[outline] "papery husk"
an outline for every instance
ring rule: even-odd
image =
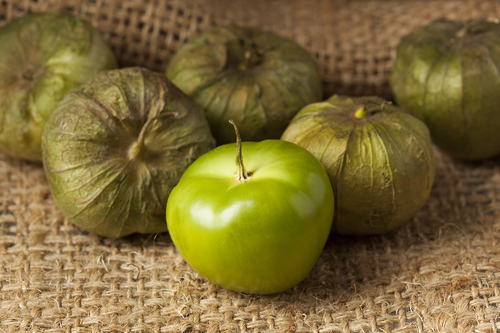
[[[470,160],[486,159],[500,154],[500,114],[499,110],[500,100],[500,25],[497,21],[485,20],[474,20],[466,22],[458,22],[443,20],[438,20],[404,37],[398,46],[396,59],[390,81],[397,103],[402,107],[425,122],[431,131],[432,139],[439,148],[456,158]]]
[[[435,177],[435,162],[429,132],[425,124],[416,118],[403,112],[382,98],[376,97],[362,97],[354,98],[335,95],[326,101],[309,105],[302,109],[294,118],[284,133],[281,139],[295,143],[307,149],[320,160],[330,177],[336,201],[336,211],[332,229],[335,233],[366,235],[384,233],[395,229],[408,222],[427,201]],[[366,114],[360,118],[355,117],[356,111],[365,108]]]
[[[43,161],[53,198],[61,211],[69,220],[83,229],[99,235],[116,238],[135,233],[155,233],[167,231],[165,217],[166,205],[169,194],[189,165],[198,157],[215,147],[215,143],[203,113],[192,100],[176,88],[164,75],[140,68],[128,68],[101,72],[86,84],[70,93],[59,105],[47,122],[43,136]],[[137,140],[143,129],[144,135],[143,146]],[[151,120],[148,126],[144,129],[147,120]]]
[[[87,22],[67,14],[52,12],[42,12],[27,15],[0,28],[0,151],[12,156],[33,161],[42,161],[41,138],[44,124],[59,102],[73,89],[84,83],[101,70],[112,69],[118,67],[114,55],[97,30]]]
[[[168,78],[183,91],[194,99],[204,110],[218,144],[234,142],[234,131],[228,120],[233,119],[240,130],[242,141],[260,141],[266,139],[278,139],[292,118],[303,106],[321,100],[321,80],[316,64],[308,53],[293,41],[280,37],[273,33],[261,31],[257,29],[232,26],[215,27],[192,38],[174,55],[169,64],[167,71]]]

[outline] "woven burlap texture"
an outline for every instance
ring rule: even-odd
[[[253,296],[227,291],[211,284],[187,266],[173,245],[169,235],[134,236],[117,240],[105,239],[82,232],[63,217],[51,198],[42,166],[10,158],[0,153],[0,332],[332,332],[496,332],[500,327],[500,159],[477,163],[459,163],[436,151],[438,172],[429,202],[408,225],[393,233],[375,237],[351,237],[331,236],[317,264],[305,280],[293,289],[277,295]],[[325,82],[325,97],[335,92],[346,94],[376,94],[391,98],[388,80],[399,39],[412,30],[440,17],[463,19],[500,16],[500,1],[410,1],[256,0],[252,1],[208,0],[136,0],[66,0],[5,0],[0,2],[0,25],[31,11],[58,10],[69,12],[88,20],[103,33],[123,66],[138,65],[163,72],[172,54],[191,36],[214,25],[234,23],[261,27],[293,39],[310,51],[317,61]]]

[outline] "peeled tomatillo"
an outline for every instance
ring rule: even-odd
[[[319,161],[308,151],[292,143],[278,140],[267,140],[259,142],[246,142],[242,144],[237,130],[237,143],[223,145],[201,156],[186,170],[177,186],[171,192],[167,205],[167,225],[173,242],[188,264],[204,277],[216,284],[230,290],[247,293],[266,294],[281,292],[299,283],[311,271],[325,244],[332,225],[334,207],[333,192],[327,173]],[[237,157],[234,166],[235,150]]]

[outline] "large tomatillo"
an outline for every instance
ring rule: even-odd
[[[172,191],[167,204],[167,224],[173,242],[188,264],[205,277],[214,283],[228,289],[246,293],[268,294],[283,291],[299,283],[312,269],[324,246],[331,228],[334,208],[333,192],[326,172],[317,159],[306,150],[294,144],[278,140],[267,140],[260,142],[242,142],[238,138],[237,143],[223,145],[200,157],[186,170],[179,183]],[[235,151],[237,156],[235,168]]]

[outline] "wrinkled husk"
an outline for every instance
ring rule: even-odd
[[[500,23],[482,20],[459,22],[439,20],[404,37],[397,50],[397,55],[390,82],[397,102],[400,106],[421,119],[428,125],[433,141],[444,151],[457,158],[472,160],[485,159],[500,154],[500,71]]]
[[[215,147],[215,143],[203,113],[194,102],[180,91],[162,74],[139,68],[128,68],[101,72],[86,84],[72,91],[59,105],[46,123],[43,138],[43,161],[53,198],[61,211],[69,220],[83,229],[99,235],[116,238],[134,233],[154,233],[166,231],[165,213],[168,196],[187,167],[198,157]],[[139,135],[147,121],[163,113],[170,113],[151,122],[145,129],[143,146],[137,145]]]
[[[0,150],[12,156],[34,161],[42,160],[41,139],[44,124],[59,102],[73,89],[84,83],[101,70],[117,68],[117,64],[113,54],[100,35],[89,23],[67,14],[52,12],[30,14],[7,25],[0,30]]]
[[[233,118],[239,129],[243,141],[260,141],[266,139],[278,139],[292,118],[303,106],[321,100],[321,80],[316,64],[308,53],[292,41],[278,36],[272,33],[250,28],[229,27],[216,27],[189,40],[175,55],[170,61],[167,71],[168,78],[183,91],[194,99],[204,110],[218,144],[234,142],[234,131],[228,120]]]
[[[429,132],[425,124],[416,118],[403,112],[380,97],[365,97],[353,98],[335,95],[323,102],[311,104],[302,109],[294,118],[281,139],[295,143],[307,149],[320,160],[329,175],[334,191],[336,202],[336,211],[332,231],[342,234],[381,234],[397,228],[408,222],[427,201],[435,177],[435,162]],[[355,111],[366,104],[366,115],[360,118],[354,117]]]

